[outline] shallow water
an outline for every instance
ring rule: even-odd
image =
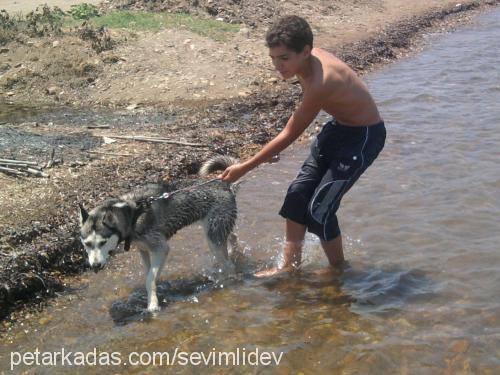
[[[171,369],[183,373],[213,372],[260,373],[500,373],[500,265],[498,219],[500,215],[500,136],[497,130],[500,119],[500,47],[500,9],[479,17],[474,24],[450,35],[428,36],[432,43],[419,55],[396,63],[366,78],[388,126],[388,139],[383,153],[345,198],[339,214],[349,266],[344,272],[315,273],[326,268],[326,260],[313,236],[307,238],[303,273],[260,281],[249,276],[252,271],[279,262],[283,224],[277,213],[287,186],[307,152],[307,145],[297,145],[282,155],[281,163],[262,167],[250,175],[240,190],[238,233],[246,256],[240,278],[210,282],[203,275],[212,273],[211,258],[197,225],[180,232],[174,241],[164,274],[160,292],[164,309],[154,318],[140,312],[145,299],[138,253],[119,254],[109,268],[97,274],[87,274],[76,291],[62,297],[41,316],[11,331],[1,350],[0,369],[9,369],[11,352],[55,351],[120,352],[123,364],[130,352],[194,352],[265,351],[283,354],[280,366],[167,366],[100,366],[72,367],[72,371],[90,373],[162,373]],[[68,368],[18,366],[34,373],[64,373]]]

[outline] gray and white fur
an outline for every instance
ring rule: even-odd
[[[200,180],[180,184],[160,185],[151,184],[115,199],[108,200],[89,212],[80,205],[80,230],[81,240],[87,253],[90,266],[97,271],[105,265],[111,252],[124,240],[126,250],[130,242],[134,243],[140,252],[146,272],[146,285],[149,311],[160,310],[156,290],[156,285],[169,251],[168,240],[180,229],[197,221],[202,221],[209,248],[216,258],[217,264],[226,271],[233,271],[233,265],[228,257],[227,245],[229,241],[233,250],[237,241],[233,231],[237,215],[237,210],[234,186],[218,180],[199,186],[194,186],[204,181]],[[219,156],[209,160],[200,167],[199,175],[203,177],[218,170],[222,170],[231,165],[237,163],[237,160],[227,156]],[[145,198],[176,191],[166,199],[159,199],[146,206],[139,203]]]

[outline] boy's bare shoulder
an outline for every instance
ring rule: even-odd
[[[320,67],[322,78],[322,86],[327,89],[330,93],[340,91],[343,86],[351,81],[356,76],[350,67],[344,62],[331,53],[324,50],[315,48],[313,51],[313,55],[317,58],[320,63]]]
[[[315,62],[313,64],[313,74],[308,85],[309,94],[315,96],[320,96],[326,93],[330,94],[338,89],[340,83],[344,80],[344,76],[342,62],[333,55],[326,51],[320,49],[314,48],[312,55]]]

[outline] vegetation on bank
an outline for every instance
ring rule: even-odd
[[[182,28],[203,36],[220,41],[226,40],[231,35],[235,33],[239,30],[239,25],[229,24],[219,21],[194,17],[188,14],[176,13],[157,13],[137,11],[121,10],[117,10],[108,13],[100,17],[96,17],[91,19],[92,24],[98,27],[103,26],[111,28],[123,28],[135,31],[138,30],[146,30],[157,31],[161,29],[175,29]]]
[[[56,35],[84,28],[88,31],[84,35],[89,35],[89,29],[99,30],[110,29],[124,29],[130,31],[158,31],[162,29],[176,29],[181,28],[215,40],[221,41],[225,40],[239,30],[239,25],[230,24],[219,21],[197,17],[182,13],[160,13],[141,11],[119,10],[112,10],[105,12],[100,12],[96,6],[85,3],[74,5],[66,13],[59,8],[46,5],[39,6],[35,10],[24,15],[19,14],[11,15],[4,10],[0,10],[0,46],[19,39],[22,34],[31,37],[38,37]]]

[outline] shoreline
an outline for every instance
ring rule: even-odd
[[[17,233],[6,241],[26,250],[31,256],[16,260],[11,268],[5,266],[0,281],[0,321],[4,320],[3,331],[6,327],[5,322],[11,323],[22,319],[22,315],[25,311],[38,310],[48,304],[48,297],[52,297],[66,288],[67,281],[85,271],[82,254],[73,252],[78,245],[75,222],[67,223],[63,226],[57,226],[63,222],[57,220],[46,228],[32,230],[31,232]],[[379,36],[340,47],[337,54],[359,72],[365,74],[373,71],[406,55],[418,52],[419,45],[416,41],[423,35],[434,30],[445,31],[452,30],[457,25],[468,23],[476,11],[486,10],[491,6],[499,5],[499,0],[448,7],[402,21],[389,28]],[[252,134],[250,138],[229,142],[227,138],[223,139],[224,143],[231,143],[216,150],[242,156],[242,149],[249,143],[257,146],[264,143],[279,131],[279,127],[268,128],[265,124],[277,123],[283,125],[300,95],[298,88],[279,85],[257,95],[227,100],[216,104],[218,110],[213,110],[214,104],[198,105],[185,111],[179,122],[199,121],[203,127],[202,118],[208,118],[208,123],[213,127],[223,124],[218,116],[224,113],[226,122],[234,120],[243,113],[262,111],[266,118],[262,122],[262,116],[258,117],[263,125],[258,134]],[[173,160],[170,170],[178,170],[179,178],[189,176],[189,169],[193,169],[193,159]],[[73,213],[71,204],[57,208],[61,217],[67,216],[68,212]],[[145,179],[138,170],[133,177],[138,181]],[[158,169],[153,171],[159,178],[164,169]],[[285,91],[288,96],[284,99],[280,94]],[[39,245],[45,242],[50,243],[50,247]],[[101,194],[106,186],[100,186]],[[237,138],[239,133],[231,135]],[[120,189],[113,185],[114,190]]]

